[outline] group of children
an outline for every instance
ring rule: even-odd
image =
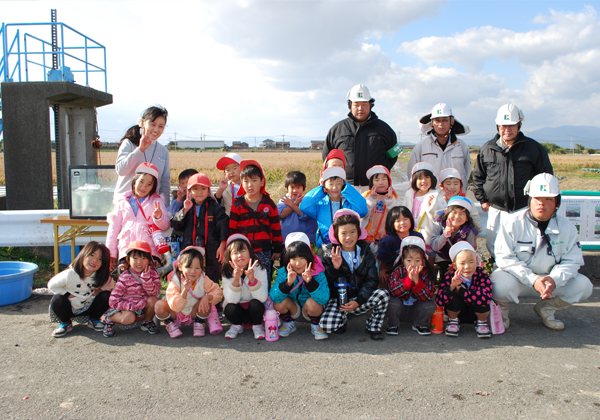
[[[265,188],[265,175],[260,164],[231,153],[219,160],[217,166],[224,174],[214,195],[210,178],[190,168],[180,173],[178,190],[168,208],[157,194],[158,170],[150,163],[140,164],[132,181],[131,191],[123,195],[107,218],[109,223],[106,246],[90,241],[67,270],[50,280],[49,287],[55,293],[50,306],[51,315],[60,323],[52,335],[62,336],[72,329],[72,319],[87,316],[88,326],[112,338],[116,323],[126,327],[139,323],[141,330],[156,335],[162,322],[173,339],[182,335],[181,327],[191,325],[194,337],[221,333],[223,316],[232,324],[225,336],[231,339],[251,327],[255,339],[264,339],[263,315],[267,306],[280,312],[280,336],[287,337],[296,330],[296,321],[301,317],[311,324],[311,332],[317,340],[327,339],[330,333],[344,334],[349,317],[372,311],[365,328],[373,340],[383,339],[383,323],[387,317],[387,334],[397,336],[400,322],[410,322],[419,335],[430,335],[430,319],[437,305],[444,307],[448,316],[447,336],[458,336],[460,322],[476,322],[477,337],[491,337],[487,321],[492,285],[475,251],[477,231],[471,216],[473,206],[464,193],[466,186],[455,168],[440,171],[439,185],[430,163],[418,162],[412,170],[411,186],[402,201],[394,189],[388,168],[378,165],[368,169],[369,189],[362,194],[346,181],[345,158],[341,150],[333,150],[325,160],[319,186],[306,193],[306,176],[297,170],[287,174],[285,182],[286,194],[276,205]],[[168,277],[166,299],[160,299],[161,283],[157,269],[164,246],[160,232],[172,226],[171,248],[179,254]],[[114,288],[108,272],[117,266],[120,274]],[[435,303],[437,264],[441,274]],[[273,282],[273,261],[281,262]]]

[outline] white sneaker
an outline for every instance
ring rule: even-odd
[[[312,324],[311,327],[311,332],[314,336],[316,340],[323,340],[328,338],[328,334],[324,332],[320,326]]]
[[[236,325],[232,324],[228,331],[226,332],[225,337],[229,339],[235,339],[238,335],[242,333],[244,329],[242,325]]]
[[[287,337],[292,333],[296,331],[295,322],[293,321],[289,321],[291,322],[284,322],[280,328],[279,329],[279,335],[282,337]]]
[[[266,338],[265,337],[265,330],[262,324],[257,324],[259,325],[253,325],[252,328],[254,334],[254,338],[257,340]]]

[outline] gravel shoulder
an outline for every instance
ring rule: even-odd
[[[273,343],[253,340],[251,331],[246,331],[234,340],[226,340],[223,334],[194,339],[188,327],[180,339],[170,339],[163,326],[161,335],[151,336],[137,329],[119,332],[112,340],[79,324],[64,338],[51,338],[55,325],[47,321],[48,296],[19,305],[0,308],[0,322],[4,327],[0,339],[4,369],[0,375],[1,417],[13,419],[84,419],[234,418],[337,418],[347,415],[363,418],[460,418],[480,416],[484,412],[486,418],[598,418],[600,414],[600,327],[596,321],[600,305],[600,291],[595,290],[591,300],[559,313],[566,326],[565,332],[556,332],[545,328],[532,310],[534,300],[524,300],[520,306],[511,306],[511,327],[506,333],[487,340],[477,339],[472,326],[463,324],[459,338],[436,335],[421,338],[404,323],[398,337],[387,336],[380,342],[371,341],[364,332],[366,316],[351,319],[348,333],[318,342],[311,336],[308,323],[300,323],[297,333]]]

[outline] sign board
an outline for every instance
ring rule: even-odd
[[[581,244],[583,249],[592,250],[600,250],[600,192],[586,191],[562,191],[561,205],[557,213],[562,216],[565,217],[575,225],[579,234],[578,238]]]

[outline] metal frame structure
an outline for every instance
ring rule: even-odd
[[[104,73],[104,91],[107,92],[106,55],[106,47],[71,27],[61,22],[48,22],[46,23],[27,23],[3,24],[0,28],[0,35],[2,46],[2,56],[0,60],[0,68],[1,80],[5,82],[14,81],[31,81],[29,75],[29,65],[42,67],[44,76],[43,81],[48,81],[48,70],[52,70],[52,65],[46,61],[47,55],[58,58],[58,69],[62,71],[64,81],[64,69],[66,64],[73,62],[77,65],[82,65],[82,69],[71,69],[71,73],[85,73],[85,86],[89,86],[90,73]],[[58,35],[58,51],[52,51],[52,43],[25,32],[21,38],[21,27],[39,27],[46,26],[56,29]],[[75,35],[81,39],[83,45],[65,45],[65,35]],[[102,50],[101,64],[89,61],[90,50]],[[17,28],[14,37],[10,36],[9,32],[11,28]],[[16,57],[16,62],[11,66],[12,57]],[[79,57],[77,52],[84,52]],[[23,50],[21,50],[21,39],[23,44]]]

